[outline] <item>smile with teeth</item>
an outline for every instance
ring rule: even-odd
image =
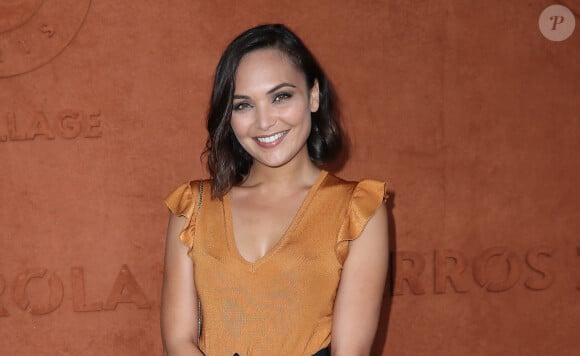
[[[272,143],[278,140],[284,136],[288,133],[288,131],[284,131],[271,135],[272,136],[260,137],[256,137],[256,140],[261,143],[266,143],[264,144]]]

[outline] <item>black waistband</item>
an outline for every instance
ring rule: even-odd
[[[312,356],[330,356],[330,346],[327,347],[319,351]]]
[[[329,346],[325,348],[320,350],[313,355],[311,356],[330,356],[330,346]],[[240,356],[238,355],[240,354],[236,353],[232,356]]]

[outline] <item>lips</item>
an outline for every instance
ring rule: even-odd
[[[289,131],[290,130],[285,130],[287,131],[280,132],[267,136],[263,136],[255,137],[254,139],[260,146],[267,147],[271,147],[275,146],[281,142]]]

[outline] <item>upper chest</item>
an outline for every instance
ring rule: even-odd
[[[229,203],[229,208],[233,222],[235,235],[243,239],[248,232],[253,236],[257,234],[264,236],[275,234],[270,238],[277,239],[276,233],[282,231],[291,224],[303,204],[308,193],[308,190],[303,190],[280,196],[274,196],[270,197],[262,196],[253,196],[249,193],[242,196],[231,195],[230,199],[224,203]]]
[[[249,262],[254,262],[262,258],[278,244],[282,242],[293,225],[298,223],[307,208],[310,200],[308,188],[274,196],[255,195],[244,192],[240,194],[233,194],[225,201],[229,226],[234,244],[240,255]]]

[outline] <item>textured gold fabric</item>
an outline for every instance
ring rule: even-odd
[[[253,263],[246,261],[238,252],[232,230],[232,219],[229,193],[221,200],[211,200],[210,182],[204,182],[203,202],[198,212],[199,181],[193,181],[182,185],[165,200],[172,213],[188,218],[180,238],[189,248],[189,256],[193,259],[195,283],[202,306],[203,325],[200,347],[207,355],[231,355],[236,352],[242,355],[311,355],[330,344],[333,306],[343,263],[348,253],[348,242],[357,238],[385,197],[386,183],[373,180],[364,180],[360,182],[348,182],[322,171],[307,195],[295,218],[282,238],[266,255]]]

